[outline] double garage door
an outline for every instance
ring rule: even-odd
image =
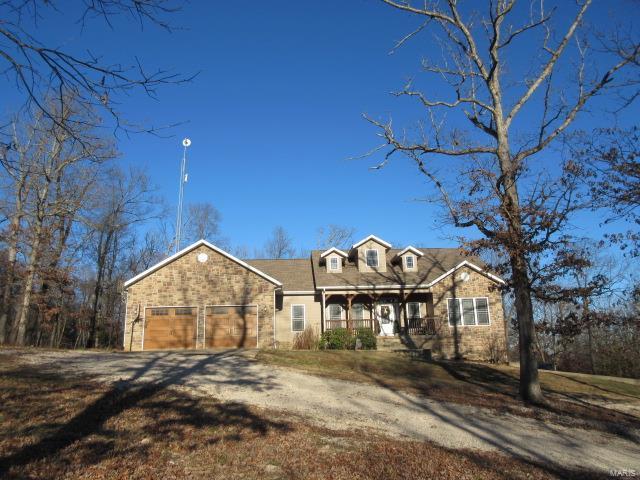
[[[169,349],[192,349],[204,344],[204,348],[225,347],[246,347],[251,348],[257,346],[257,307],[253,305],[233,306],[206,306],[205,313],[204,331],[199,333],[197,321],[198,307],[157,307],[147,308],[145,313],[144,334],[144,350]]]

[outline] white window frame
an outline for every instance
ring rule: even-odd
[[[366,249],[365,252],[365,264],[370,268],[378,268],[380,264],[379,259],[379,254],[377,249]],[[369,252],[375,252],[376,264],[374,265],[369,265],[368,261],[369,259],[369,255],[368,257]]]
[[[355,310],[354,306],[356,305],[360,305],[362,308],[362,317],[358,319],[354,318],[356,317],[351,317],[352,320],[365,320],[365,304],[363,303],[353,303],[351,309],[351,313],[355,312]]]
[[[306,327],[306,305],[304,304],[291,304],[290,313],[290,318],[291,322],[290,323],[291,332],[298,333],[304,331]],[[293,312],[294,308],[295,307],[302,307],[303,315],[303,328],[300,330],[294,330],[293,326],[294,320]]]
[[[405,263],[405,269],[408,270],[414,270],[416,267],[415,255],[408,255],[404,257]],[[410,258],[413,264],[414,265],[410,266],[408,265],[408,261]]]
[[[490,304],[489,299],[488,297],[474,297],[474,309],[476,324],[476,326],[490,326],[491,324]],[[479,300],[480,299],[485,299],[486,301],[487,313],[488,323],[486,324],[479,324],[478,321],[478,317],[477,300]]]
[[[407,302],[406,307],[406,314],[408,319],[417,318],[422,318],[422,303],[420,302]],[[418,317],[410,317],[410,313],[409,306],[411,304],[417,304],[418,306]]]
[[[340,259],[336,256],[331,256],[329,259],[329,270],[332,271],[339,271],[340,269],[340,265],[339,263]],[[333,263],[335,260],[335,268],[333,267]]]
[[[331,321],[334,321],[343,320],[343,316],[344,308],[339,304],[332,303],[332,304],[327,305],[328,311],[327,319]],[[340,308],[340,314],[339,318],[332,318],[331,311],[332,306],[336,306]]]
[[[449,297],[446,299],[447,309],[447,317],[449,328],[470,327],[487,327],[492,325],[489,297]],[[462,300],[473,300],[474,324],[464,324],[464,316],[462,308]],[[476,301],[480,299],[486,299],[487,307],[488,324],[478,324],[478,313]],[[449,303],[450,300],[455,300],[458,302],[461,324],[452,323],[451,321]]]

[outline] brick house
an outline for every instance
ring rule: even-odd
[[[240,260],[204,240],[199,241],[125,282],[126,309],[123,345],[126,350],[232,347],[290,348],[295,337],[306,328],[315,329],[318,333],[335,328],[370,328],[380,336],[397,338],[411,348],[429,348],[437,356],[503,360],[505,355],[506,327],[502,305],[501,287],[504,283],[500,278],[484,270],[477,259],[464,257],[459,249],[438,249],[407,247],[399,250],[378,237],[371,235],[344,251],[334,247],[324,251],[313,251],[308,259]]]

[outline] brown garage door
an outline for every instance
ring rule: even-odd
[[[152,308],[147,308],[145,313],[144,346],[144,350],[163,349],[182,349],[195,348],[197,309],[194,307],[156,307]]]
[[[255,348],[257,345],[257,306],[209,306],[206,308],[205,327],[205,344],[207,348],[218,347],[242,347]]]

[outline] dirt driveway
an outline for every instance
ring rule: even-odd
[[[222,400],[235,401],[270,409],[289,411],[328,428],[365,430],[372,429],[396,437],[432,441],[447,447],[497,450],[538,462],[551,462],[567,467],[573,466],[608,472],[612,470],[634,470],[640,473],[640,432],[636,432],[633,439],[597,432],[551,425],[541,421],[504,414],[499,415],[480,408],[434,401],[382,387],[323,378],[257,363],[250,352],[224,351],[214,353],[184,352],[104,353],[96,352],[20,351],[0,350],[0,363],[4,354],[19,355],[23,361],[59,372],[90,376],[99,380],[120,382],[124,389],[131,382],[159,382],[167,386],[183,389],[198,395],[211,395]]]

